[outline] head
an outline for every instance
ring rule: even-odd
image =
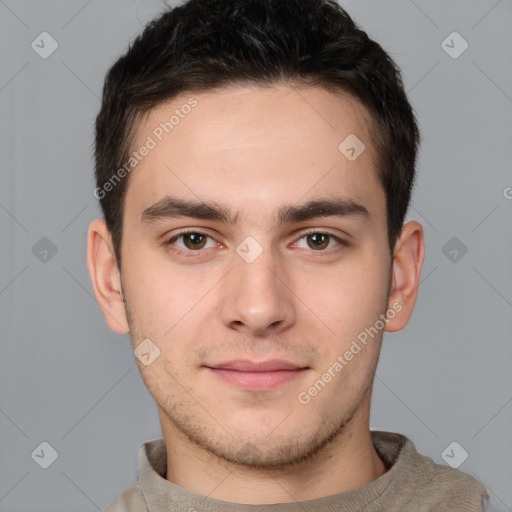
[[[382,47],[356,26],[348,14],[334,0],[311,1],[287,0],[207,1],[195,0],[175,8],[148,24],[143,32],[132,44],[128,52],[112,66],[105,80],[102,104],[96,123],[95,152],[96,196],[100,201],[105,220],[111,233],[117,261],[121,266],[124,201],[131,174],[139,162],[131,163],[134,137],[142,119],[154,108],[186,91],[190,97],[197,93],[235,85],[251,84],[265,86],[284,83],[318,86],[335,92],[349,94],[358,99],[371,116],[370,135],[376,158],[376,173],[385,194],[389,248],[391,252],[401,231],[413,187],[419,134],[414,114],[405,94],[399,70]]]
[[[89,232],[88,262],[95,292],[110,327],[118,333],[130,333],[135,351],[153,354],[137,362],[146,385],[158,404],[162,427],[221,458],[246,465],[276,467],[312,457],[352,423],[367,424],[372,384],[383,332],[403,329],[414,307],[423,256],[423,235],[419,223],[403,224],[412,191],[419,134],[413,111],[406,97],[398,69],[380,45],[370,39],[337,3],[327,0],[191,0],[151,22],[107,74],[100,113],[97,118],[95,148],[97,190],[105,220],[94,221]],[[294,370],[276,370],[272,383],[242,381],[227,368],[234,360],[255,363],[287,362]]]

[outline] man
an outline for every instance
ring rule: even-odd
[[[424,254],[423,229],[415,220],[403,225],[413,184],[419,133],[413,112],[404,92],[399,71],[384,50],[359,29],[339,4],[329,0],[191,0],[152,21],[106,76],[101,110],[96,121],[96,196],[100,199],[105,219],[94,220],[89,229],[87,259],[95,293],[109,326],[117,333],[130,333],[141,376],[157,404],[164,439],[147,442],[139,450],[139,482],[123,492],[108,511],[143,511],[348,510],[480,511],[487,494],[482,484],[463,472],[438,464],[417,452],[412,442],[401,434],[368,430],[371,394],[384,331],[397,331],[405,327],[415,306]]]

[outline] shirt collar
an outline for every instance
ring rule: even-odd
[[[138,458],[139,464],[139,479],[141,490],[147,505],[148,512],[167,512],[171,510],[178,512],[189,512],[193,510],[207,510],[223,512],[239,512],[274,511],[291,512],[297,510],[297,503],[282,503],[274,505],[247,505],[228,502],[197,494],[166,480],[167,462],[166,448],[163,438],[144,443],[140,446]],[[300,502],[305,510],[312,511],[336,510],[335,506],[342,498],[345,505],[360,505],[362,499],[368,504],[382,494],[391,482],[397,469],[397,462],[404,446],[408,443],[412,444],[406,437],[400,434],[380,431],[371,431],[372,441],[381,458],[389,469],[386,473],[372,482],[353,490],[321,498]]]

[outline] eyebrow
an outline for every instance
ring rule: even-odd
[[[170,196],[166,197],[144,210],[141,215],[141,222],[145,224],[151,224],[159,220],[184,217],[206,220],[216,221],[226,224],[237,224],[238,214],[234,215],[230,208],[215,202],[206,202],[192,201]],[[279,208],[277,214],[277,225],[290,224],[322,217],[342,217],[353,216],[369,220],[370,214],[366,207],[352,199],[344,198],[328,198],[309,201],[303,204],[291,205],[285,205]]]

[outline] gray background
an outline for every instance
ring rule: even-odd
[[[143,25],[164,6],[160,0],[61,0],[0,0],[0,147],[1,163],[0,216],[1,257],[0,268],[1,347],[0,370],[0,511],[92,511],[104,509],[137,478],[138,445],[161,435],[155,406],[138,373],[128,336],[116,335],[108,329],[93,296],[85,261],[86,231],[90,221],[101,215],[93,193],[92,136],[105,72]],[[512,30],[512,0],[449,1],[434,0],[342,1],[357,22],[390,53],[402,69],[406,88],[419,119],[423,136],[417,186],[408,218],[420,221],[425,229],[427,249],[418,302],[409,326],[400,333],[386,334],[375,384],[371,428],[401,432],[412,439],[419,451],[444,464],[442,453],[454,440],[470,455],[458,468],[479,478],[488,487],[493,510],[512,511],[512,214]],[[59,43],[56,51],[44,60],[30,45],[45,30]],[[50,461],[51,451],[38,445],[47,441],[59,455],[47,470],[37,464]],[[452,37],[441,43],[456,30],[470,46],[458,58],[448,55],[461,51],[463,40]],[[458,447],[449,455],[456,460],[462,453]]]

